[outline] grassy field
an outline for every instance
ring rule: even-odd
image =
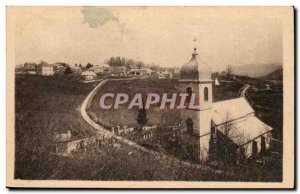
[[[106,110],[100,109],[99,104],[100,97],[105,93],[125,93],[132,97],[136,93],[140,93],[144,96],[151,92],[159,94],[166,93],[177,93],[178,81],[174,80],[162,80],[149,78],[149,79],[132,80],[124,81],[111,81],[106,84],[94,97],[92,101],[90,110],[95,114],[97,118],[103,121],[106,121],[108,125],[115,126],[120,125],[118,126],[140,127],[136,120],[138,112],[137,106],[130,110],[127,108],[129,103],[122,105],[117,109],[108,109]],[[154,107],[147,110],[147,118],[149,119],[146,125],[152,126],[153,125],[174,125],[179,122],[180,116],[179,111],[175,110],[160,110],[158,105]]]
[[[80,106],[84,99],[94,86],[94,84],[84,84],[79,82],[77,78],[71,75],[65,76],[58,76],[48,77],[25,75],[16,75],[15,96],[15,103],[16,107],[15,111],[16,149],[16,169],[15,174],[16,178],[28,177],[34,177],[34,174],[40,165],[44,168],[45,163],[40,163],[39,157],[47,157],[51,150],[51,146],[53,143],[53,138],[54,132],[64,133],[68,130],[71,130],[73,140],[95,135],[95,131],[82,119],[80,112]]]

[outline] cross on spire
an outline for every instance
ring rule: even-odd
[[[193,57],[195,55],[196,56],[197,55],[197,51],[196,42],[197,40],[195,36],[193,40],[194,42],[194,50]]]

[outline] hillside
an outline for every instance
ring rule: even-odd
[[[277,64],[273,63],[275,64],[253,64],[238,66],[232,66],[233,74],[238,75],[246,75],[252,77],[261,77],[267,75],[276,70],[282,68],[282,66],[281,64]]]
[[[274,80],[278,81],[282,81],[283,79],[283,69],[281,68],[279,69],[278,69],[264,76],[260,77],[261,79],[269,81]]]

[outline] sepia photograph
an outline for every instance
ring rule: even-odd
[[[295,171],[294,80],[294,7],[212,7],[190,6],[155,7],[55,6],[6,6],[7,57],[7,164],[7,187],[14,188],[201,188],[294,188]]]

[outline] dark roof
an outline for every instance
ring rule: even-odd
[[[189,62],[183,65],[180,72],[180,79],[183,80],[190,80],[212,81],[211,76],[211,71],[209,66],[205,64],[201,63],[198,62],[197,57],[198,54],[194,53],[193,55],[192,53],[192,57]]]

